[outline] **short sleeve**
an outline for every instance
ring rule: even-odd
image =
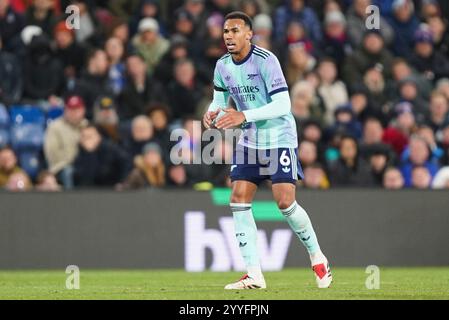
[[[266,85],[269,95],[272,96],[277,93],[281,92],[288,91],[288,86],[286,81],[279,61],[275,55],[272,54],[266,59],[261,67],[261,73]]]
[[[225,85],[221,77],[221,75],[219,71],[219,64],[217,63],[215,67],[214,74],[213,85],[214,83],[214,90],[221,92],[226,92],[227,90]]]

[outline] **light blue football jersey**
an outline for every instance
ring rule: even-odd
[[[276,56],[269,51],[252,44],[251,50],[247,57],[238,62],[234,61],[230,54],[226,54],[217,61],[214,74],[214,90],[224,93],[227,101],[230,95],[234,101],[239,111],[261,108],[272,101],[272,95],[289,90],[279,62]],[[298,144],[296,125],[293,115],[289,112],[288,114],[278,118],[254,122],[247,123],[242,126],[243,132],[240,138],[239,144],[252,148],[259,149],[290,148],[296,148]]]

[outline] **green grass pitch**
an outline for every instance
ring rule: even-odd
[[[333,268],[334,282],[330,289],[316,289],[313,275],[310,269],[287,269],[281,272],[265,272],[268,290],[256,290],[226,291],[222,289],[224,285],[239,278],[241,274],[233,272],[227,273],[204,272],[200,273],[187,273],[182,271],[156,270],[80,270],[80,290],[68,290],[65,286],[67,275],[64,270],[56,271],[0,271],[0,299],[148,299],[152,300],[175,299],[192,299],[207,300],[222,299],[226,300],[241,299],[362,299],[449,299],[449,267],[442,268],[380,268],[380,288],[370,290],[365,287],[365,282],[368,275],[363,268]]]

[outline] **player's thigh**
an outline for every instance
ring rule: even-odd
[[[232,182],[232,186],[231,203],[251,203],[253,199],[257,189],[257,185],[254,183],[249,181],[241,180],[237,180]]]
[[[296,199],[296,187],[294,184],[290,183],[274,183],[276,184],[272,184],[272,187],[273,197],[277,204],[280,209],[285,209],[289,207]]]

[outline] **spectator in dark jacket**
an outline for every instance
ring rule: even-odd
[[[362,47],[346,58],[343,68],[343,78],[347,83],[347,85],[352,86],[362,81],[363,75],[369,68],[375,65],[378,65],[382,66],[383,74],[385,78],[390,78],[391,72],[391,66],[393,61],[393,57],[389,51],[385,48],[383,39],[378,30],[373,29],[366,32],[363,39],[363,43]]]
[[[6,51],[14,52],[20,44],[20,33],[24,26],[24,20],[23,16],[14,11],[9,4],[11,2],[8,0],[0,1],[0,37],[3,41],[3,46]]]
[[[172,109],[173,119],[179,119],[195,115],[199,103],[203,95],[203,86],[195,76],[196,74],[195,68],[193,64],[190,60],[181,60],[176,63],[174,72],[175,78],[169,85],[168,88],[169,103]]]
[[[32,37],[32,40],[27,49],[27,54],[24,66],[24,97],[33,100],[46,100],[55,95],[60,95],[63,82],[63,69],[61,64],[54,56],[50,46],[50,41],[46,35]]]
[[[91,120],[93,116],[93,107],[94,103],[100,95],[112,94],[112,90],[110,86],[108,74],[109,68],[109,64],[107,56],[104,50],[100,49],[93,49],[88,56],[86,69],[81,74],[81,76],[75,87],[75,91],[79,93],[83,97],[86,104],[86,118]]]
[[[324,37],[322,45],[322,50],[325,56],[332,57],[337,63],[337,67],[340,69],[346,55],[352,53],[352,47],[350,43],[347,35],[346,26],[346,20],[342,12],[338,11],[333,11],[326,14],[324,24]]]
[[[137,116],[145,113],[147,105],[154,102],[164,102],[166,99],[161,86],[158,82],[148,76],[146,72],[146,65],[143,59],[140,55],[132,55],[127,58],[126,64],[128,75],[127,82],[119,98],[119,114],[121,120],[130,120]]]
[[[18,102],[21,98],[23,87],[22,71],[20,67],[19,61],[14,55],[3,50],[2,45],[2,40],[0,36],[0,103],[8,105]]]
[[[85,48],[76,42],[73,30],[67,28],[65,21],[60,21],[56,26],[54,30],[54,36],[56,47],[56,56],[61,62],[63,66],[64,70],[64,74],[66,78],[74,78],[80,75],[81,70],[84,65],[86,56]]]
[[[35,25],[40,27],[44,32],[47,36],[51,36],[53,32],[53,29],[56,23],[55,9],[56,1],[44,1],[34,0],[27,10],[25,16],[27,25]]]
[[[322,39],[322,32],[321,28],[320,23],[314,11],[310,8],[305,5],[304,0],[287,0],[285,4],[277,8],[274,15],[274,37],[277,39],[281,39],[284,37],[287,26],[288,23],[294,20],[299,21],[304,25],[311,39],[315,44],[319,44]]]
[[[82,129],[80,141],[79,152],[74,163],[74,177],[75,185],[79,187],[111,187],[123,180],[129,172],[130,168],[127,159],[126,153],[116,145],[107,140],[103,139],[97,129],[93,126],[88,126]]]
[[[154,141],[154,130],[153,125],[150,119],[147,116],[141,115],[136,117],[132,120],[131,127],[131,136],[127,139],[124,140],[123,144],[124,148],[127,153],[130,160],[132,161],[136,155],[141,154],[143,146],[150,142]]]
[[[357,142],[353,137],[348,136],[344,136],[341,140],[339,149],[340,153],[340,158],[335,162],[330,165],[329,171],[331,186],[342,187],[365,187],[372,186],[374,182],[369,166],[363,159],[359,157]]]
[[[414,4],[412,0],[394,0],[392,4],[392,16],[389,17],[388,21],[389,23],[395,31],[395,37],[393,43],[393,52],[397,55],[408,58],[410,56],[410,52],[412,52],[413,42],[413,36],[419,25],[419,21],[415,14]]]
[[[417,30],[414,37],[415,43],[415,47],[410,59],[410,63],[420,72],[424,74],[426,78],[432,81],[445,77],[449,77],[449,60],[439,52],[434,50],[433,36],[428,27],[424,27]]]

